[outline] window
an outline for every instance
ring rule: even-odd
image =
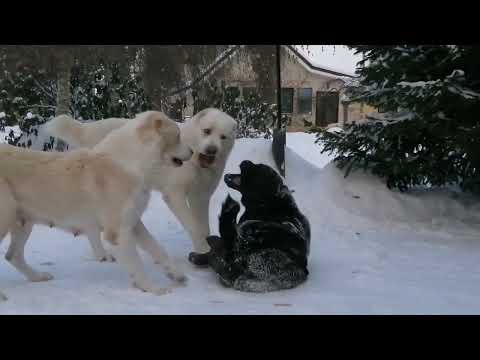
[[[281,94],[282,110],[283,113],[293,113],[293,97],[294,89],[292,88],[282,88]]]
[[[312,111],[312,95],[313,93],[312,88],[299,88],[298,91],[298,113],[303,114],[310,114]]]
[[[256,93],[257,92],[255,87],[244,87],[242,91],[243,91],[243,97],[244,99],[248,99],[252,94],[255,95]]]
[[[226,95],[231,97],[236,98],[240,96],[240,89],[237,87],[231,86],[226,88]]]

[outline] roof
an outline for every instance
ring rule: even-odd
[[[315,64],[307,58],[291,45],[281,45],[284,47],[299,60],[299,63],[305,67],[310,72],[334,79],[339,79],[344,81],[355,77],[356,76]],[[175,89],[165,96],[172,96],[192,88],[197,83],[203,80],[217,68],[222,65],[232,57],[239,49],[244,47],[244,45],[235,45],[230,47],[220,54],[214,62],[199,76],[197,78],[187,82],[185,86]]]
[[[330,77],[339,78],[345,77],[348,78],[355,78],[356,76],[352,74],[345,73],[331,68],[316,64],[307,58],[297,49],[291,45],[283,45],[289,52],[294,54],[298,59],[300,63],[310,71],[314,73],[319,73],[322,75]]]

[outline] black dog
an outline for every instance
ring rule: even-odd
[[[190,253],[189,260],[196,265],[209,265],[219,276],[220,280],[225,286],[248,292],[264,292],[292,288],[305,281],[308,275],[307,260],[310,244],[310,228],[308,220],[299,210],[288,188],[283,183],[282,179],[273,169],[266,165],[243,161],[240,166],[241,174],[226,174],[224,180],[227,186],[238,191],[242,194],[241,202],[246,208],[237,225],[236,219],[241,206],[228,195],[223,205],[219,221],[220,237],[210,236],[206,239],[212,249],[207,254]]]

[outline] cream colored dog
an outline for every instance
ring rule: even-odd
[[[209,216],[209,205],[211,196],[217,187],[224,170],[226,162],[234,145],[237,122],[227,114],[217,109],[207,108],[198,113],[181,126],[181,137],[183,142],[194,151],[192,158],[181,167],[170,169],[165,168],[165,164],[160,162],[154,166],[152,178],[152,188],[161,192],[167,205],[189,234],[193,243],[194,251],[203,253],[210,250],[205,238],[210,235]],[[53,119],[45,125],[46,132],[65,141],[75,147],[93,147],[110,132],[127,124],[130,119],[112,118],[86,123],[82,123],[67,116],[61,116]]]
[[[98,258],[106,255],[100,241],[100,232],[104,231],[104,237],[111,245],[115,256],[121,265],[125,267],[133,280],[133,284],[140,289],[157,294],[163,294],[168,290],[156,286],[147,278],[136,245],[148,253],[155,261],[163,266],[169,276],[178,281],[186,280],[185,276],[175,268],[164,249],[156,242],[140,220],[149,200],[151,187],[152,164],[162,164],[166,170],[180,166],[191,157],[191,150],[180,141],[179,127],[163,113],[151,111],[140,114],[124,126],[111,132],[92,149],[81,149],[64,153],[41,152],[0,144],[0,242],[9,232],[12,238],[5,258],[30,281],[46,281],[52,279],[52,275],[34,270],[25,262],[24,247],[35,224],[44,224],[61,228],[76,234],[84,233],[88,238]],[[0,292],[2,300],[7,298]]]

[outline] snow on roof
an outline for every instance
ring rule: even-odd
[[[311,60],[307,56],[302,50],[290,45],[285,45],[286,49],[292,54],[294,54],[307,69],[308,70],[313,73],[317,73],[328,77],[337,78],[344,80],[357,77],[356,75],[343,71],[341,71],[332,67],[319,64]]]

